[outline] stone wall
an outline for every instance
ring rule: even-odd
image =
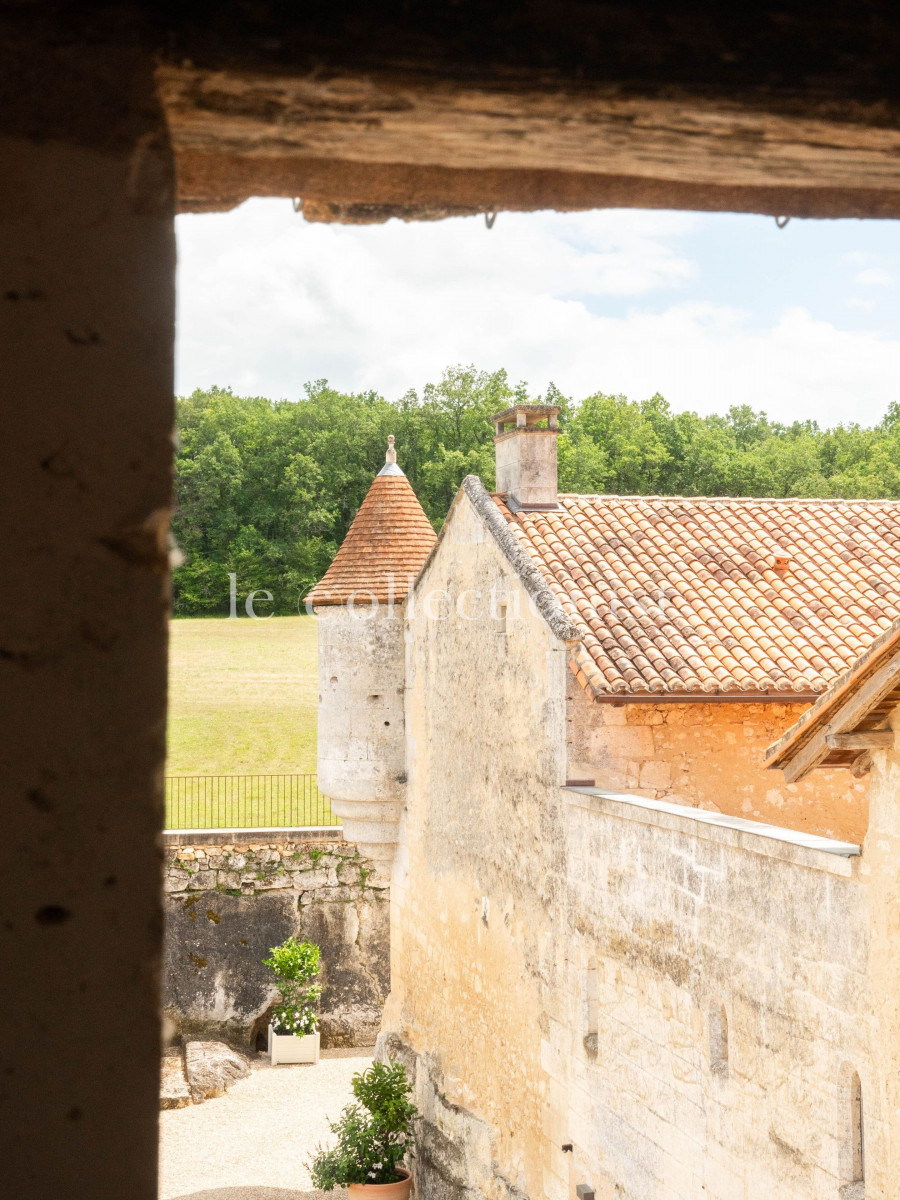
[[[584,798],[561,787],[574,759],[566,737],[594,738],[587,760],[596,766],[605,745],[633,737],[638,751],[627,762],[689,762],[679,798],[781,823],[791,797],[810,829],[815,795],[839,797],[815,779],[763,813],[764,787],[781,788],[780,776],[757,769],[756,750],[793,714],[765,707],[696,706],[680,724],[656,720],[654,706],[586,710],[597,723],[571,731],[574,703],[564,646],[521,598],[518,579],[469,504],[457,503],[417,590],[447,592],[440,621],[412,605],[407,630],[408,800],[392,882],[392,993],[386,1006],[381,1051],[401,1057],[411,1071],[421,1112],[415,1155],[417,1194],[424,1200],[568,1200],[578,1182],[592,1185],[599,1200],[742,1200],[762,1195],[787,1200],[891,1200],[896,1087],[892,1084],[896,970],[890,956],[898,893],[895,843],[875,828],[860,860],[738,830],[607,798]],[[854,1178],[852,1096],[855,1073],[861,1081],[865,1118],[866,1182]],[[494,590],[507,596],[508,621],[469,618],[460,597]],[[750,813],[735,800],[742,767],[758,770]],[[674,798],[670,783],[652,787],[637,767],[630,786]],[[846,812],[862,801],[850,777],[843,772]],[[868,865],[881,862],[877,888]]]
[[[567,826],[568,859],[566,981],[549,1016],[542,1050],[551,1094],[560,1098],[550,1115],[557,1141],[573,1143],[572,1173],[594,1185],[599,1200],[628,1197],[644,1200],[732,1200],[761,1196],[800,1200],[852,1196],[850,1079],[857,1071],[862,1082],[867,1154],[866,1198],[894,1195],[885,1167],[886,1130],[872,987],[868,978],[868,896],[859,861],[602,798],[571,795]]]
[[[0,662],[3,835],[0,851],[0,1024],[5,1034],[0,1052],[0,1192],[8,1197],[155,1200],[158,1134],[160,897],[157,837],[162,824],[165,745],[168,593],[166,531],[172,488],[174,286],[173,167],[165,121],[156,97],[153,56],[130,39],[115,44],[101,34],[84,8],[75,13],[68,37],[60,31],[61,9],[15,10],[4,4],[0,16],[0,218],[2,253],[0,342],[4,403],[0,491],[3,580]]]
[[[464,492],[450,512],[437,554],[424,569],[408,619],[407,697],[408,797],[392,884],[392,989],[383,1025],[416,1066],[417,1094],[430,1116],[419,1128],[416,1193],[425,1200],[468,1195],[545,1196],[546,1165],[554,1154],[543,1121],[548,1079],[541,1065],[541,1022],[553,991],[565,981],[557,966],[562,950],[552,916],[564,900],[565,687],[567,647],[533,611],[510,564]],[[442,595],[442,603],[427,605],[420,597]]]
[[[801,783],[786,784],[781,773],[764,769],[764,751],[796,721],[809,704],[659,703],[593,704],[571,674],[568,683],[568,778],[594,778],[596,786],[615,792],[630,792],[859,843],[865,835],[868,819],[867,780],[854,780],[847,770],[823,770]]]
[[[268,1021],[268,1011],[278,995],[262,962],[271,948],[293,934],[320,945],[323,993],[320,1023],[323,1046],[373,1045],[380,1026],[382,1008],[389,989],[389,890],[375,882],[372,864],[360,856],[356,846],[337,839],[334,831],[322,831],[322,836],[298,831],[271,842],[261,830],[243,839],[234,832],[166,847],[165,898],[164,1010],[172,1035],[214,1034],[241,1048],[252,1049]],[[166,835],[171,842],[186,842],[186,835]]]
[[[369,608],[369,594],[362,590],[357,606],[328,605],[317,608],[319,697],[317,737],[319,787],[329,796],[334,811],[342,818],[348,837],[355,841],[385,876],[389,877],[405,784],[403,603]],[[398,582],[398,591],[407,584],[405,580]]]

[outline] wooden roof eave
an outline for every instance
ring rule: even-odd
[[[817,767],[846,767],[861,772],[866,765],[862,760],[872,751],[865,734],[887,731],[891,712],[900,702],[900,628],[896,622],[853,668],[848,672],[766,753],[766,766],[770,769],[781,769],[787,782],[796,782]]]

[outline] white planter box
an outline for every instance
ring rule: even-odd
[[[272,1065],[302,1063],[318,1063],[320,1055],[320,1032],[307,1035],[276,1035],[270,1023],[268,1030],[268,1050]]]

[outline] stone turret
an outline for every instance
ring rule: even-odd
[[[318,618],[319,689],[318,732],[318,783],[344,825],[344,834],[387,875],[393,859],[406,780],[404,689],[405,685],[404,616],[408,592],[436,540],[434,532],[397,460],[391,435],[383,469],[377,474],[331,566],[309,597]]]

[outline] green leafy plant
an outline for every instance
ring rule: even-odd
[[[357,1102],[345,1107],[338,1122],[330,1122],[331,1132],[337,1135],[337,1144],[328,1150],[319,1146],[309,1165],[314,1186],[326,1191],[350,1184],[382,1184],[396,1182],[400,1177],[396,1168],[405,1153],[417,1112],[409,1098],[412,1088],[401,1063],[376,1063],[353,1077],[352,1088]]]
[[[311,942],[300,942],[292,935],[279,946],[270,949],[270,957],[263,960],[264,965],[271,971],[281,994],[281,1000],[272,1013],[272,1029],[278,1035],[304,1035],[316,1032],[318,1019],[315,1003],[322,994],[322,987],[312,982],[320,972],[320,948]]]

